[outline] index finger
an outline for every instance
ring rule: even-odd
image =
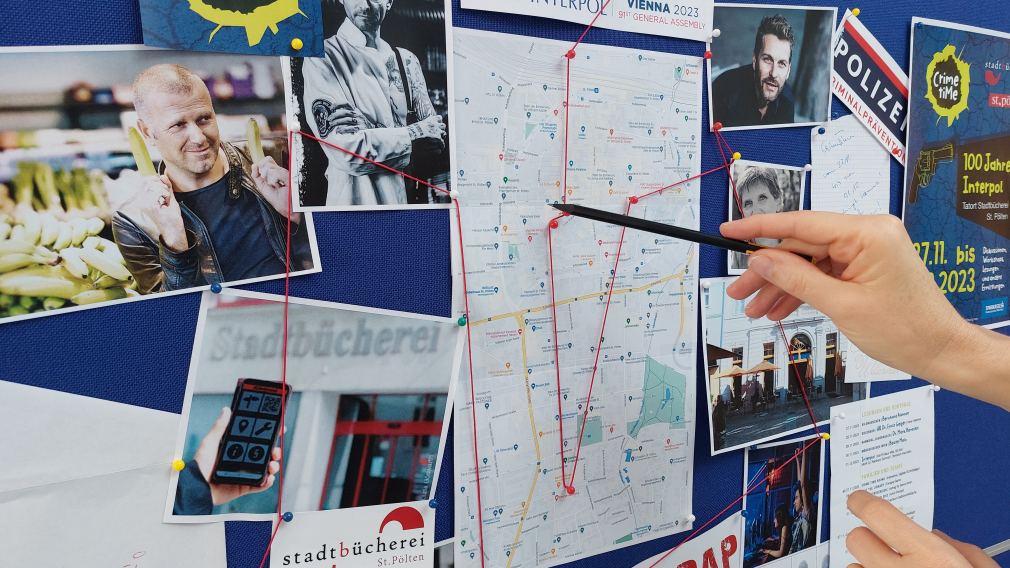
[[[855,226],[863,220],[857,216],[823,212],[803,211],[795,211],[775,214],[761,214],[722,224],[720,230],[725,237],[743,240],[751,240],[757,238],[783,239],[792,238],[815,245],[828,245],[840,237],[852,233]]]
[[[931,538],[937,538],[931,533],[917,524],[890,503],[865,491],[860,490],[852,493],[848,498],[847,505],[850,511],[863,521],[868,528],[886,544],[900,554],[905,555],[924,548]]]

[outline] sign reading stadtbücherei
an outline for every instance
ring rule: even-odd
[[[602,28],[703,41],[708,41],[711,34],[713,11],[713,0],[532,0],[462,0],[461,6],[465,8],[543,17],[579,23],[588,24],[600,14],[593,25]]]

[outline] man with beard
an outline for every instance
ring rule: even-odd
[[[405,204],[408,199],[405,183],[402,177],[379,166],[374,161],[403,171],[411,165],[412,147],[419,144],[442,146],[447,129],[431,103],[421,66],[415,55],[402,48],[395,48],[380,37],[381,26],[392,4],[392,0],[340,0],[347,16],[335,35],[324,41],[325,56],[321,58],[305,58],[303,67],[304,91],[302,106],[313,134],[320,139],[353,152],[353,154],[322,144],[328,161],[326,206]]]
[[[751,63],[723,72],[712,84],[713,110],[713,120],[727,127],[734,127],[794,123],[794,103],[784,92],[790,73],[794,42],[794,33],[788,21],[780,14],[763,18],[757,31]]]

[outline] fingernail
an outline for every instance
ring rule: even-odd
[[[749,261],[748,267],[753,270],[766,279],[768,279],[774,269],[774,265],[773,261],[762,256],[752,256]]]

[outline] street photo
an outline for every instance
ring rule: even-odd
[[[831,407],[866,398],[868,394],[868,383],[846,383],[844,379],[849,342],[826,316],[805,304],[781,322],[785,339],[778,324],[765,318],[751,319],[744,313],[745,301],[732,300],[724,290],[735,278],[702,279],[702,321],[707,373],[706,388],[709,404],[711,442],[713,454],[726,452],[800,432],[812,426],[811,412],[819,424],[828,422]],[[808,412],[804,394],[811,405]]]

